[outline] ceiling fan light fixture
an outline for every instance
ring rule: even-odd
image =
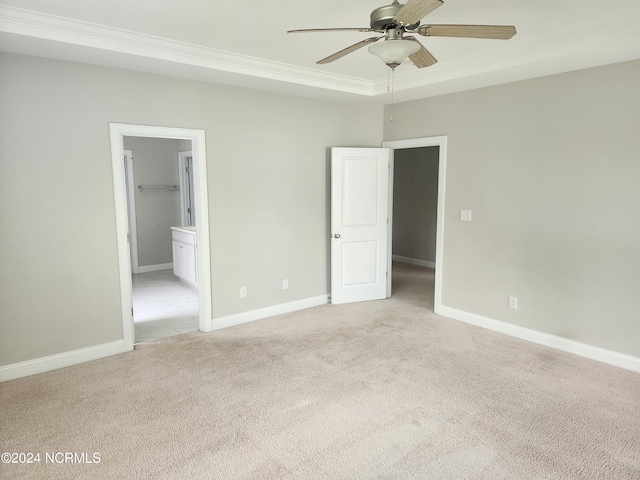
[[[368,51],[373,54],[378,56],[386,65],[393,69],[402,63],[410,55],[417,52],[420,48],[420,45],[416,42],[408,40],[398,39],[388,39],[383,42],[375,43],[368,47]]]

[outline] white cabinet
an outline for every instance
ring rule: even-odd
[[[196,235],[194,227],[171,227],[172,233],[173,263],[173,270],[174,274],[187,283],[197,287],[197,262]]]

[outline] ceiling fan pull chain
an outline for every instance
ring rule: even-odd
[[[390,87],[391,94],[391,98],[390,117],[390,121],[393,122],[394,120],[393,112],[394,106],[394,79],[395,69],[390,68],[391,72],[390,74],[391,76],[391,89]]]

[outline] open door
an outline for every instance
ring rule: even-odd
[[[182,151],[178,153],[178,166],[180,189],[181,226],[191,226],[195,225],[195,200],[194,195],[193,160],[192,151]]]
[[[388,234],[388,204],[390,148],[332,148],[331,233],[331,303],[336,304],[387,298]]]

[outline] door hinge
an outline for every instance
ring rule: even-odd
[[[132,306],[131,308],[131,315],[133,318],[134,314],[134,310]]]

